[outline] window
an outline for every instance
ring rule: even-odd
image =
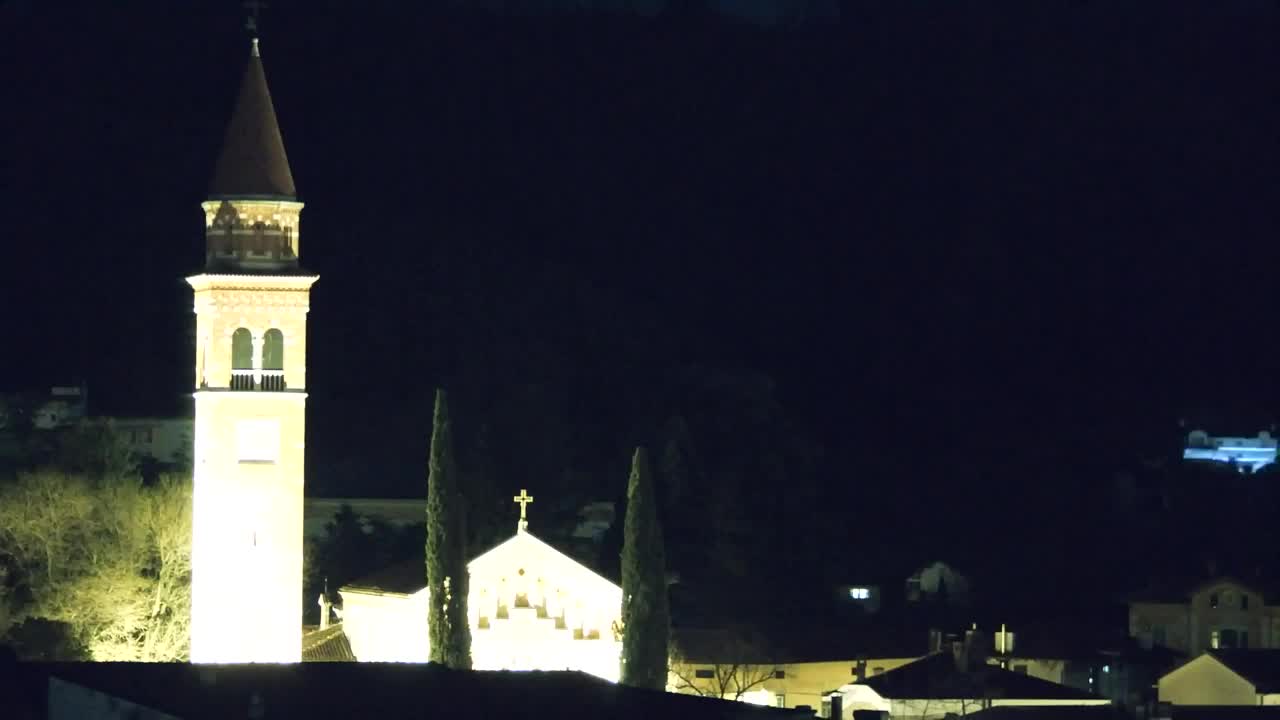
[[[1216,630],[1212,630],[1210,636],[1210,647],[1213,649],[1218,649],[1220,646],[1220,633]]]
[[[239,328],[232,334],[232,369],[253,369],[253,350],[252,335],[247,328]]]
[[[278,419],[254,419],[240,421],[237,425],[237,449],[239,462],[262,463],[273,463],[279,461],[280,441],[280,431]]]
[[[1218,595],[1216,594],[1211,594],[1209,600],[1211,608],[1218,608],[1219,604]]]
[[[851,589],[850,587],[849,594],[852,599],[861,600],[869,599],[870,594],[868,588],[862,587],[856,587]]]
[[[1248,610],[1249,606],[1249,595],[1242,593],[1240,600],[1240,608],[1243,610]]]
[[[283,370],[283,335],[279,329],[272,328],[266,331],[264,336],[262,369],[267,370]]]
[[[710,669],[695,669],[695,677],[699,679],[710,679],[714,678],[714,671]]]
[[[779,694],[775,696],[776,707],[782,708],[786,708],[785,699],[785,694]]]
[[[1157,625],[1152,628],[1152,636],[1153,644],[1161,646],[1166,646],[1166,632],[1164,626]]]
[[[775,670],[772,676],[776,679],[784,679],[786,676],[785,670]]]

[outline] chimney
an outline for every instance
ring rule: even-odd
[[[943,647],[943,634],[941,630],[933,628],[930,628],[928,635],[928,653],[934,653],[942,651]]]
[[[320,609],[320,615],[319,630],[326,630],[330,625],[330,618],[332,605],[328,598],[326,593],[321,593],[319,597],[318,602]]]
[[[995,652],[1000,655],[1005,656],[1012,655],[1015,647],[1015,634],[1007,630],[1007,626],[1002,623],[1000,631],[995,635]]]
[[[830,695],[830,720],[843,720],[843,695],[838,691]]]
[[[967,660],[965,642],[958,640],[953,640],[951,644],[952,654],[957,670],[964,673],[967,669]]]

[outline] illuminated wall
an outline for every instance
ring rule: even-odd
[[[472,665],[479,670],[579,670],[616,682],[620,671],[621,642],[613,630],[620,623],[621,589],[523,530],[504,543],[469,563],[470,585],[468,607],[472,636]],[[343,626],[354,653],[361,662],[423,662],[429,653],[426,619],[427,589],[408,595],[389,593],[349,585],[340,590],[343,601]]]
[[[187,279],[194,289],[197,320],[197,366],[195,399],[191,649],[191,662],[300,662],[301,656],[303,524],[303,470],[305,414],[305,329],[310,287],[316,277],[205,274]],[[232,372],[232,336],[242,328],[252,336],[252,368]],[[284,335],[282,370],[263,370],[264,337],[273,328]]]
[[[1266,431],[1260,432],[1257,437],[1214,437],[1200,430],[1189,433],[1183,459],[1194,460],[1204,460],[1235,464],[1243,470],[1256,471],[1276,461],[1277,452],[1277,440]]]

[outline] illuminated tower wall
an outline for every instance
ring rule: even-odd
[[[204,663],[299,662],[301,657],[306,326],[310,288],[317,278],[298,265],[300,204],[298,199],[255,42],[204,211],[206,238],[205,272],[190,278],[197,321],[196,341],[191,661]]]

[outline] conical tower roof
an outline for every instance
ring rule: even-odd
[[[218,159],[210,189],[210,197],[250,197],[295,199],[296,191],[258,49],[258,42],[255,38],[233,115],[226,134],[221,154]]]

